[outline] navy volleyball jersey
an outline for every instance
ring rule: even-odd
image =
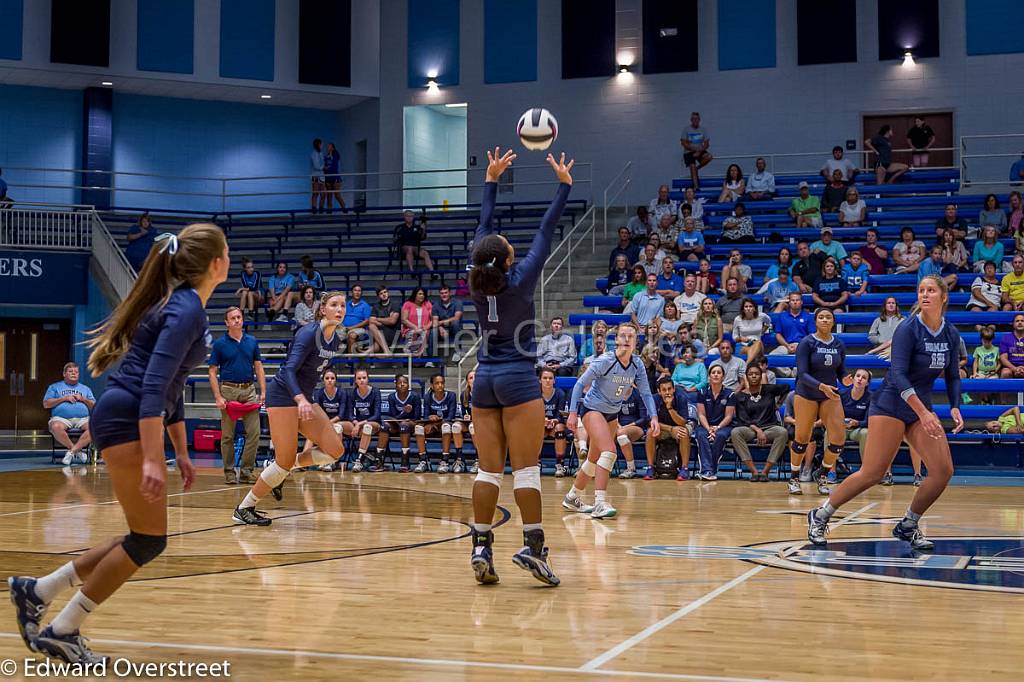
[[[634,390],[626,399],[622,401],[620,408],[618,421],[621,426],[636,424],[642,428],[646,428],[649,422],[649,416],[643,400],[638,395]]]
[[[278,372],[268,383],[268,406],[279,407],[294,406],[294,397],[301,394],[309,399],[319,377],[339,351],[342,340],[342,330],[339,326],[329,341],[325,340],[320,324],[312,323],[301,327],[294,337],[289,349],[288,355]]]
[[[805,399],[819,401],[828,399],[818,388],[819,384],[826,384],[830,386],[836,386],[841,378],[846,376],[845,363],[846,349],[844,343],[833,334],[830,342],[824,342],[814,334],[809,334],[800,341],[796,350],[797,372],[796,393]]]
[[[938,332],[934,333],[921,321],[919,315],[914,315],[901,322],[894,333],[891,347],[890,368],[883,380],[881,388],[873,395],[868,414],[899,418],[908,424],[917,420],[917,416],[905,401],[914,393],[930,411],[933,382],[940,376],[944,376],[949,404],[951,408],[960,406],[961,397],[960,392],[961,383],[958,369],[960,336],[956,328],[944,320]]]
[[[438,399],[432,390],[426,394],[423,403],[423,419],[433,415],[440,416],[443,421],[452,421],[457,418],[457,407],[458,401],[454,392],[450,391],[445,391],[443,397]]]
[[[144,314],[132,338],[131,343],[120,364],[107,380],[108,386],[126,391],[138,401],[138,414],[132,416],[134,420],[153,417],[164,417],[167,425],[184,420],[183,390],[188,374],[208,356],[213,342],[208,330],[208,316],[196,290],[183,286],[174,291],[164,306],[155,306]],[[94,432],[97,426],[94,422],[90,427]],[[110,415],[117,418],[127,415]]]
[[[410,390],[404,400],[400,398],[397,392],[393,392],[386,398],[383,401],[382,411],[385,418],[395,420],[401,419],[416,420],[421,418],[422,412],[421,400],[419,394]]]
[[[380,422],[381,416],[381,398],[379,389],[375,387],[369,387],[366,395],[360,394],[358,387],[353,387],[348,395],[348,412],[349,418],[353,421],[363,421]]]
[[[872,396],[871,392],[866,389],[860,399],[854,398],[852,394],[852,387],[841,392],[840,395],[844,411],[844,418],[856,420],[859,426],[866,426],[867,413],[871,402]]]
[[[561,217],[571,186],[563,183],[559,185],[556,195],[544,216],[527,255],[514,264],[506,276],[506,287],[496,295],[486,296],[471,292],[471,297],[478,312],[482,340],[478,354],[478,362],[482,364],[493,363],[525,362],[533,364],[536,358],[534,290],[545,261],[550,253],[554,230]],[[475,244],[494,232],[492,220],[496,197],[497,183],[487,182],[483,194],[480,221],[474,237]]]
[[[550,398],[544,398],[542,393],[542,398],[544,406],[545,419],[553,419],[564,423],[566,418],[562,413],[566,408],[566,403],[567,399],[564,390],[555,387]]]
[[[336,417],[344,417],[347,410],[346,404],[347,400],[346,392],[336,388],[333,395],[328,395],[325,388],[321,387],[314,392],[313,401],[321,406],[328,418],[333,419]]]
[[[255,270],[252,274],[247,274],[243,269],[240,276],[243,289],[246,289],[252,291],[262,291],[262,276],[260,272]]]

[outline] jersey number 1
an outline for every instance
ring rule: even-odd
[[[486,297],[488,302],[488,318],[487,318],[489,322],[495,322],[495,323],[499,321],[498,315],[497,308],[496,296],[491,295]]]

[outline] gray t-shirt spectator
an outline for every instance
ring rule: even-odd
[[[720,317],[724,321],[731,321],[736,317],[741,314],[742,310],[743,296],[741,295],[731,298],[727,295],[722,295],[716,302]],[[749,271],[749,267],[746,269]]]
[[[714,360],[709,367],[719,366],[723,368],[725,374],[723,382],[724,386],[733,390],[738,390],[742,382],[746,368],[746,362],[741,358],[734,355],[728,363],[724,363],[721,358]]]
[[[701,126],[697,128],[693,128],[692,126],[687,126],[681,131],[680,139],[684,139],[688,141],[693,148],[697,148],[705,142],[710,140],[710,137],[705,127]]]
[[[565,333],[560,333],[557,338],[550,333],[540,339],[537,348],[537,367],[542,367],[553,362],[562,367],[571,367],[575,365],[577,351],[572,336]]]
[[[765,171],[762,173],[755,173],[747,177],[746,190],[748,193],[753,192],[766,192],[775,193],[776,189],[774,176],[771,172]]]

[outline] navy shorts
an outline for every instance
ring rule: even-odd
[[[94,444],[100,452],[111,447],[141,440],[139,429],[139,410],[140,400],[129,392],[120,388],[112,387],[105,390],[96,403],[90,416],[89,429]]]
[[[615,421],[620,417],[618,412],[610,414],[587,408],[581,401],[578,416],[582,420],[583,416],[589,412],[596,412],[602,415],[607,423]]]
[[[810,389],[797,383],[795,394],[804,399],[821,403],[829,399],[818,389]]]
[[[884,416],[898,419],[908,426],[919,421],[918,416],[900,395],[894,391],[880,391],[872,396],[867,415],[869,419],[873,416]],[[927,409],[932,410],[931,404],[925,403]]]
[[[526,362],[479,364],[476,371],[472,394],[472,407],[490,409],[516,406],[541,398],[541,391],[537,374],[532,362]]]
[[[297,407],[294,397],[290,395],[288,390],[284,388],[276,381],[269,381],[267,384],[267,391],[265,403],[266,407]],[[307,400],[313,402],[311,397],[307,396]]]

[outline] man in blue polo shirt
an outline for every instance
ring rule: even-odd
[[[654,274],[648,274],[646,282],[647,288],[643,291],[636,294],[630,304],[632,311],[632,322],[644,328],[655,318],[660,317],[664,308],[666,299],[657,292],[658,276]]]
[[[788,309],[778,314],[778,322],[775,335],[779,346],[769,353],[775,355],[794,354],[799,343],[806,335],[814,333],[815,329],[814,316],[803,309],[802,295],[797,292],[791,292],[788,297]],[[795,376],[795,368],[787,367],[777,367],[776,371],[784,376],[790,377]]]
[[[356,353],[356,345],[361,341],[370,341],[368,325],[372,314],[372,309],[369,303],[362,299],[362,285],[357,283],[351,287],[346,303],[346,309],[343,324],[347,331],[347,353]]]
[[[673,299],[682,293],[684,285],[683,279],[675,271],[673,258],[667,256],[662,259],[662,271],[658,276],[656,289],[657,293],[669,299]]]
[[[226,334],[214,342],[209,360],[209,378],[211,388],[217,407],[221,412],[221,451],[226,484],[255,483],[254,468],[260,433],[260,419],[259,410],[252,410],[242,417],[245,430],[245,442],[241,458],[240,471],[237,477],[234,467],[234,448],[236,420],[230,417],[227,410],[227,402],[232,401],[243,403],[261,403],[266,395],[266,382],[257,340],[243,331],[243,316],[239,307],[229,307],[225,314]],[[254,381],[258,381],[258,390]]]
[[[63,380],[50,385],[43,396],[43,407],[52,411],[48,427],[54,438],[67,449],[62,461],[65,466],[77,461],[82,464],[88,462],[88,454],[82,451],[92,442],[88,426],[90,411],[96,401],[94,395],[89,387],[79,383],[80,370],[76,363],[70,362],[63,366]],[[81,430],[81,434],[76,442],[72,442],[67,429]]]

